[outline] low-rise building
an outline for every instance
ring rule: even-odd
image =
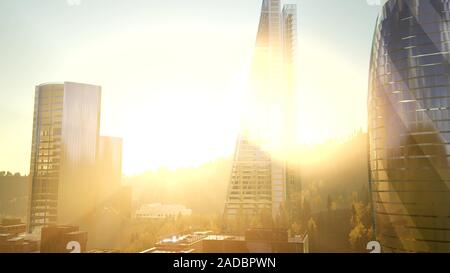
[[[87,244],[87,232],[79,231],[79,228],[74,226],[47,226],[42,228],[41,233],[41,245],[40,247],[41,253],[69,253],[74,251],[82,253],[86,252]]]
[[[2,219],[0,226],[0,234],[6,234],[17,235],[21,234],[26,233],[26,224],[21,222],[21,219]]]
[[[26,224],[22,223],[20,219],[2,219],[0,226],[0,253],[30,253],[39,252],[39,239],[32,235],[26,234]]]
[[[119,250],[113,249],[93,249],[88,251],[85,253],[96,254],[106,254],[121,253]]]
[[[153,248],[144,251],[141,253],[309,253],[309,242],[307,233],[301,236],[289,237],[287,230],[269,229],[249,229],[244,236],[224,235],[215,235],[211,232],[196,232],[188,234],[175,235],[162,240],[156,244]]]

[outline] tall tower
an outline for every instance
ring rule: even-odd
[[[300,215],[300,204],[301,180],[300,165],[296,155],[298,151],[295,149],[297,142],[297,126],[298,122],[296,108],[295,99],[297,83],[296,57],[298,44],[297,37],[297,6],[292,4],[287,4],[283,6],[282,15],[282,34],[283,56],[283,82],[286,91],[285,102],[284,132],[286,148],[285,146],[287,160],[286,167],[286,207],[288,214],[291,218],[298,218]]]
[[[450,44],[449,27],[450,3],[446,0],[429,1],[409,0],[390,0],[384,6],[378,20],[374,37],[370,74],[368,107],[369,111],[369,148],[370,184],[376,235],[382,246],[383,252],[450,252],[450,76]]]
[[[88,229],[89,237],[88,246],[94,248],[103,248],[110,249],[119,247],[121,240],[120,236],[126,222],[131,214],[129,207],[131,206],[131,193],[125,192],[129,189],[122,186],[121,180],[122,178],[122,149],[123,141],[121,138],[101,136],[99,140],[97,155],[96,181],[92,184],[92,189],[95,193],[95,209]]]
[[[61,84],[45,84],[36,86],[34,112],[32,146],[30,170],[30,181],[28,213],[28,228],[30,232],[39,231],[41,227],[54,224],[78,224],[82,222],[94,206],[94,193],[90,189],[94,174],[99,137],[101,94],[101,87],[83,84],[66,82]]]
[[[122,151],[123,141],[121,138],[104,136],[100,136],[98,145],[97,156],[96,181],[95,186],[97,186],[96,191],[96,206],[99,207],[103,206],[105,202],[108,202],[112,197],[115,194],[121,189],[122,169]]]
[[[293,102],[294,80],[294,61],[296,42],[296,5],[286,5],[282,12],[280,0],[263,0],[262,9],[250,76],[250,87],[251,99],[247,106],[249,110],[243,120],[243,128],[237,143],[225,208],[224,215],[226,221],[234,219],[243,222],[250,223],[257,217],[264,215],[273,219],[279,217],[281,208],[287,201],[287,177],[293,173],[287,171],[287,159],[289,147],[289,136],[290,117],[294,108],[289,104]]]

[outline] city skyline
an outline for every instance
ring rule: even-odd
[[[0,139],[0,253],[280,253],[449,253],[450,246],[450,0],[332,0],[316,2],[312,0],[232,0],[161,1],[135,0],[126,3],[120,0],[42,0],[41,4],[26,4],[24,0],[0,3],[0,80],[0,122],[4,126]]]
[[[232,156],[239,127],[244,83],[248,73],[259,17],[260,0],[247,1],[195,1],[189,5],[182,1],[165,4],[154,1],[135,1],[132,5],[98,1],[82,1],[80,5],[70,6],[64,1],[33,4],[18,1],[1,3],[1,16],[0,29],[5,40],[0,46],[0,53],[5,61],[0,66],[0,88],[12,91],[1,93],[1,124],[14,129],[0,136],[0,148],[3,152],[0,162],[1,169],[27,173],[31,124],[32,86],[47,81],[73,81],[103,85],[103,109],[101,134],[121,136],[124,140],[124,175],[130,175],[161,167],[172,168],[197,166],[220,157]],[[339,138],[365,127],[365,93],[371,38],[379,6],[368,5],[366,1],[354,1],[347,3],[304,1],[284,1],[300,6],[299,19],[299,31],[304,39],[299,41],[299,82],[299,120],[300,142],[308,144],[322,142],[330,138]],[[353,20],[365,22],[355,26],[345,12],[354,7],[362,11]],[[335,102],[325,100],[324,95],[331,92],[343,94]],[[337,35],[335,23],[350,31],[341,33],[347,40]],[[319,68],[316,59],[326,60],[326,68]],[[323,70],[331,79],[324,81],[318,72]],[[127,24],[117,26],[117,19],[127,20]],[[334,116],[331,127],[325,116]],[[51,36],[58,38],[52,43],[47,42]],[[344,106],[349,104],[354,105],[349,112]],[[165,18],[161,15],[162,9],[167,11]],[[317,21],[329,28],[324,30]],[[33,60],[32,64],[25,64],[28,59]],[[356,60],[346,58],[356,55]],[[95,18],[96,13],[103,15]]]

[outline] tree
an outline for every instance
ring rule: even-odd
[[[299,224],[295,222],[291,225],[291,230],[290,228],[291,233],[293,236],[297,235],[301,235],[302,233],[302,228],[301,224]]]
[[[318,227],[317,224],[313,218],[310,218],[308,222],[308,231],[311,235],[312,234],[316,232]]]
[[[368,186],[364,184],[364,186],[363,184],[360,191],[361,201],[365,203],[369,203],[370,199],[370,194]]]
[[[277,218],[276,225],[278,228],[287,229],[288,229],[289,225],[289,217],[287,209],[285,203],[282,203],[279,208],[279,215]]]
[[[361,223],[357,223],[357,225],[353,227],[353,228],[350,232],[349,237],[349,241],[353,249],[358,250],[359,250],[364,243],[364,239],[365,239],[367,234],[367,230],[365,226]]]
[[[309,219],[310,221],[311,215],[311,207],[308,199],[305,199],[303,203],[302,218],[302,222],[304,226],[307,226]]]
[[[369,227],[371,228],[368,228],[367,233],[367,238],[370,240],[374,240],[375,238],[374,230],[373,227]]]
[[[327,206],[328,212],[331,212],[333,208],[333,202],[332,198],[330,194],[328,194],[327,201]]]
[[[370,217],[371,209],[370,204],[366,205],[365,206],[363,202],[357,201],[357,198],[353,198],[352,209],[351,226],[351,230],[349,234],[349,241],[351,245],[354,250],[359,251],[363,250],[366,242],[372,240],[373,236],[373,229],[370,224]]]
[[[307,229],[308,235],[311,241],[311,245],[317,245],[317,242],[319,238],[318,233],[317,235],[318,230],[318,226],[315,220],[311,217],[308,221],[307,225]]]

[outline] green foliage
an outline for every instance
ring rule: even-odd
[[[353,193],[352,213],[351,222],[351,226],[352,228],[349,234],[349,241],[353,249],[357,251],[360,251],[364,249],[367,242],[373,238],[373,229],[371,225],[371,208],[370,204],[366,204],[360,201],[357,193]]]
[[[371,211],[369,205],[369,201],[367,154],[367,134],[360,132],[346,140],[340,142],[336,141],[318,145],[312,148],[305,148],[302,152],[303,161],[301,165],[302,183],[302,191],[294,200],[301,209],[299,214],[291,218],[289,224],[291,234],[301,234],[309,231],[311,252],[352,252],[362,250],[362,246],[373,236],[373,230],[371,226]]]

